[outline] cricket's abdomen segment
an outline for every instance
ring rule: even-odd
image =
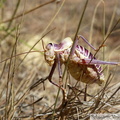
[[[75,52],[72,56],[70,59],[69,57],[68,70],[73,78],[79,81],[89,84],[98,83],[96,84],[101,85],[104,81],[104,76],[102,72],[102,69],[100,65],[93,65],[83,64],[85,63],[81,64],[78,62],[82,60],[80,59],[88,58],[92,59],[93,55],[90,53],[85,54],[81,53],[82,52],[78,49],[79,50],[75,50]],[[61,55],[61,62],[65,64],[66,65],[67,60],[70,53],[70,49],[68,49],[66,50],[62,52],[61,51],[60,57]],[[95,59],[94,57],[93,59]]]
[[[104,81],[104,76],[103,75],[99,75],[98,71],[97,70],[94,65],[88,65],[90,66],[86,65],[82,65],[75,63],[72,61],[71,60],[68,64],[68,70],[73,78],[79,81],[89,84],[98,83],[96,84],[101,85]]]

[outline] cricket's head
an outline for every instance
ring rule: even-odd
[[[44,54],[44,56],[46,61],[50,66],[53,65],[55,57],[54,44],[50,43],[48,44],[47,44]]]
[[[51,64],[52,66],[56,57],[56,53],[63,53],[61,52],[71,47],[73,42],[72,43],[72,39],[69,37],[65,38],[61,43],[57,44],[49,43],[49,45],[48,43],[45,49],[44,55],[45,57],[46,62],[51,66]]]

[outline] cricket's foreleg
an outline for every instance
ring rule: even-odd
[[[58,53],[57,55],[57,59],[58,67],[59,79],[59,85],[62,86],[63,86],[62,79],[62,71],[61,66],[60,57]]]
[[[49,77],[48,75],[48,80],[54,85],[58,87],[61,87],[59,85],[52,81],[52,77],[55,70],[57,64],[57,60],[55,59],[54,63],[50,72]]]
[[[49,77],[48,75],[48,80],[54,85],[58,87],[64,91],[64,87],[63,89],[62,84],[63,86],[62,81],[62,74],[60,62],[58,59],[55,59],[54,63],[50,72]],[[52,77],[54,73],[55,69],[57,65],[58,62],[58,66],[59,76],[59,83],[61,83],[59,86],[57,83],[56,83],[52,81]],[[62,82],[60,82],[60,81],[61,81]]]
[[[78,35],[78,38],[76,39],[83,38],[81,39],[85,41],[83,42],[86,42],[90,47],[96,51],[97,49],[92,46],[88,41],[88,40],[83,37],[82,35]]]

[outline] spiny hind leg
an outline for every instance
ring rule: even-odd
[[[97,49],[92,46],[88,41],[88,40],[81,35],[80,35],[77,36],[79,41],[79,38],[82,38],[83,41],[89,45],[92,49],[97,50]]]
[[[85,43],[86,43],[93,49],[96,51],[97,49],[92,46],[88,41],[88,40],[83,37],[82,35],[78,35],[75,40],[73,44],[73,46],[71,50],[70,56],[72,56],[75,52],[76,47],[78,44],[78,39],[79,41],[81,37],[82,39]]]

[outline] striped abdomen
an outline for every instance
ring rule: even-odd
[[[96,83],[100,85],[103,83],[104,79],[104,75],[102,73],[102,69],[100,65],[96,64],[92,65],[82,64],[78,62],[74,61],[77,59],[81,59],[84,55],[84,58],[95,59],[96,59],[93,55],[93,54],[83,47],[78,45],[77,44],[75,52],[73,56],[73,58],[76,58],[71,60],[70,60],[68,65],[68,69],[71,75],[77,80],[79,80],[85,83],[92,84],[92,83]],[[77,56],[76,54],[77,52]]]

